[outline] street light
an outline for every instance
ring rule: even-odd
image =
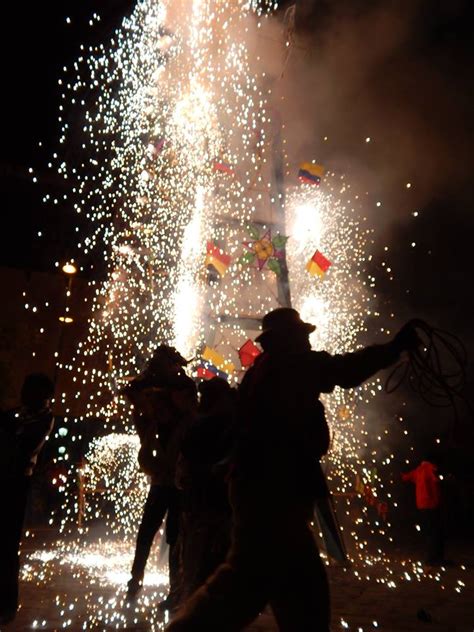
[[[71,289],[72,285],[73,277],[77,272],[77,268],[73,261],[67,261],[62,267],[62,271],[68,277],[67,288],[65,299],[64,308],[64,315],[60,316],[59,319],[63,324],[69,324],[73,322],[73,318],[67,313],[69,310],[68,304],[68,300],[71,294]]]
[[[69,275],[73,275],[77,273],[77,269],[73,262],[67,262],[62,266],[62,270],[65,274]]]
[[[61,324],[60,327],[59,337],[55,354],[56,360],[54,372],[54,383],[57,383],[59,372],[59,365],[62,353],[64,338],[64,326],[73,323],[74,319],[69,315],[68,316],[69,308],[68,304],[71,291],[73,277],[77,272],[77,268],[73,261],[68,261],[62,265],[61,270],[68,278],[64,300],[63,311],[63,315],[59,316],[58,318]]]

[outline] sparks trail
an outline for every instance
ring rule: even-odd
[[[458,420],[458,413],[456,405],[456,398],[461,399],[467,406],[472,417],[474,418],[473,411],[465,393],[467,377],[467,352],[461,340],[452,333],[433,327],[421,319],[415,319],[409,322],[416,332],[422,343],[416,348],[408,353],[408,359],[398,364],[389,375],[385,384],[386,393],[391,393],[398,389],[403,382],[407,381],[413,391],[420,395],[427,404],[434,407],[453,407],[455,415],[455,424]]]

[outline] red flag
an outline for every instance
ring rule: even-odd
[[[197,368],[197,377],[202,378],[208,380],[217,377],[216,372],[207,367],[203,365]]]
[[[376,504],[376,500],[371,487],[370,485],[366,484],[364,487],[364,496],[365,502],[369,505],[374,505]]]
[[[312,275],[324,276],[325,273],[332,264],[319,250],[317,250],[312,257],[308,262],[306,268],[308,272]]]
[[[232,175],[234,174],[234,170],[233,166],[229,163],[223,161],[217,160],[213,162],[213,170],[216,171],[229,174]]]
[[[205,261],[205,266],[212,265],[216,269],[220,276],[224,276],[225,273],[232,260],[231,256],[226,254],[223,250],[217,247],[213,242],[209,241],[207,244],[207,253]]]
[[[247,368],[251,366],[254,362],[257,356],[260,355],[261,351],[251,340],[247,340],[242,347],[238,351],[241,364],[243,368]]]

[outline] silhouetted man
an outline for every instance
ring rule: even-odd
[[[0,624],[5,624],[14,619],[18,606],[19,551],[28,493],[33,472],[40,452],[53,427],[53,417],[50,407],[50,401],[54,392],[54,386],[51,380],[45,375],[39,373],[28,375],[24,381],[21,392],[21,406],[2,414],[0,418],[0,505],[2,509],[2,515],[0,531]]]
[[[131,573],[132,577],[128,583],[127,599],[134,601],[142,587],[145,569],[154,538],[167,514],[166,529],[166,539],[170,547],[169,565],[170,569],[170,596],[178,589],[179,569],[178,551],[175,547],[178,536],[179,506],[178,491],[175,486],[175,469],[184,430],[197,409],[197,393],[195,383],[185,373],[183,369],[187,362],[174,348],[166,345],[159,345],[144,372],[123,390],[134,406],[134,423],[140,439],[139,464],[143,472],[150,476],[151,482],[137,537],[135,555]]]
[[[319,459],[328,450],[329,436],[323,406],[318,399],[321,393],[330,393],[336,385],[346,388],[358,386],[379,370],[395,362],[403,350],[417,347],[418,339],[411,327],[405,326],[389,344],[369,347],[355,353],[336,355],[311,351],[309,335],[316,327],[302,321],[294,309],[280,308],[266,315],[262,321],[263,331],[257,339],[265,350],[246,374],[240,387],[239,420],[241,434],[235,456],[229,491],[233,512],[232,544],[226,560],[203,586],[197,590],[167,629],[168,632],[228,632],[242,630],[270,603],[280,630],[287,632],[329,632],[330,618],[328,583],[311,528],[315,497],[321,493],[321,474]]]
[[[226,479],[228,460],[233,442],[233,424],[235,411],[236,393],[225,379],[216,377],[199,385],[200,398],[198,419],[190,426],[183,439],[177,470],[177,484],[183,491],[182,570],[182,599],[191,595],[225,559],[230,543],[231,510],[228,498]]]

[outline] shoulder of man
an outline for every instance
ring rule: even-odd
[[[50,408],[45,408],[39,411],[28,411],[26,410],[19,414],[19,422],[22,427],[28,428],[34,425],[37,426],[42,426],[47,429],[53,426],[54,422],[54,417],[52,412]]]
[[[53,415],[52,411],[49,407],[45,407],[39,411],[34,411],[29,414],[29,420],[41,422],[46,422],[50,423],[53,419]]]
[[[323,370],[330,364],[333,359],[332,355],[325,351],[317,351],[311,350],[301,354],[301,358],[302,364],[310,370]]]

